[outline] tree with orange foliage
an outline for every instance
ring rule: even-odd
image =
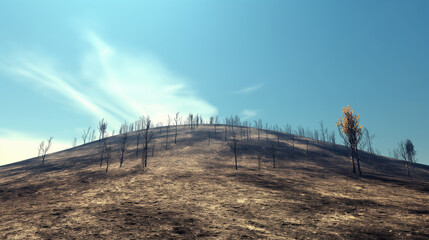
[[[359,175],[362,175],[361,171],[358,150],[358,145],[363,135],[362,126],[359,126],[359,115],[354,115],[351,109],[350,104],[346,107],[342,108],[342,113],[343,111],[344,116],[338,120],[337,125],[340,134],[346,144],[350,149],[350,156],[352,160],[353,166],[353,172],[356,173],[355,163],[354,159],[356,158],[358,169]]]

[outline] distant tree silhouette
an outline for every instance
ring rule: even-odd
[[[196,114],[195,119],[195,127],[198,128],[199,122],[199,116],[200,115]]]
[[[75,137],[72,142],[72,146],[73,148],[77,146],[77,138]]]
[[[188,117],[188,121],[192,132],[193,127],[193,123],[194,117],[192,113],[189,113]]]
[[[202,125],[203,123],[203,119],[201,115],[199,117],[199,124]]]
[[[96,131],[94,128],[88,140],[88,142],[92,142],[96,140]],[[111,134],[114,135],[114,134],[115,133]]]
[[[354,115],[351,109],[350,105],[342,109],[344,116],[338,120],[337,125],[340,135],[344,140],[344,141],[350,149],[350,156],[352,160],[353,166],[353,172],[356,173],[356,171],[354,159],[356,158],[358,169],[359,175],[363,175],[360,168],[360,164],[358,150],[358,145],[362,138],[362,126],[359,126],[359,115]]]
[[[315,140],[318,142],[319,142],[319,134],[318,130],[314,130],[314,135],[313,133],[314,139]]]
[[[143,131],[143,127],[145,124],[145,120],[144,116],[141,116],[139,120],[138,121],[137,135],[136,152],[136,157],[138,156],[139,146],[140,139]]]
[[[104,140],[103,142],[103,146],[104,160],[106,163],[106,174],[108,171],[108,169],[110,165],[110,163],[112,156],[112,149],[111,144],[107,144],[107,140]]]
[[[413,163],[417,162],[416,156],[416,152],[414,148],[414,146],[411,140],[407,139],[407,140],[399,142],[396,150],[394,150],[394,154],[397,159],[399,159],[401,158],[405,163],[407,170],[407,175],[410,176],[412,176],[410,174],[409,165]]]
[[[214,132],[216,138],[216,134],[217,128],[216,130],[218,123],[219,125],[219,117],[217,116],[215,116],[214,122],[215,134]]]
[[[46,145],[45,146],[45,141],[42,141],[39,145],[38,152],[39,152],[38,156],[42,158],[42,164],[43,166],[47,153],[49,150],[51,146],[53,137],[51,137],[46,141]]]
[[[180,120],[179,113],[180,112],[177,112],[174,119],[175,125],[175,136],[174,143],[177,144],[177,140],[178,126]]]
[[[372,146],[373,144],[373,140],[375,137],[375,135],[374,134],[370,134],[369,130],[366,128],[364,128],[363,131],[363,136],[362,141],[365,142],[365,145],[367,149],[367,151],[373,155],[374,155],[375,152]]]
[[[89,135],[90,131],[90,128],[92,127],[88,127],[87,131],[86,129],[86,132],[84,128],[83,133],[81,137],[83,141],[83,144],[86,144],[86,141]]]
[[[268,139],[269,134],[268,136],[269,129],[269,125],[267,122],[265,125],[266,141],[268,144],[268,142],[269,137]]]
[[[262,134],[260,134],[262,130],[263,124],[261,119],[260,118],[257,122],[255,119],[254,123],[256,130],[257,128],[258,141],[260,141],[260,135]]]
[[[298,127],[297,125],[298,136],[303,137],[305,137],[305,131],[304,126],[303,128],[300,124]]]
[[[150,130],[151,125],[151,121],[149,116],[147,116],[146,119],[144,128],[143,132],[144,146],[144,152],[142,156],[142,163],[143,169],[147,167],[147,166],[148,146],[152,139],[153,135],[153,134]]]
[[[276,123],[275,128],[277,139],[277,146],[280,147],[280,136],[279,127]]]
[[[237,171],[238,167],[237,157],[238,153],[238,147],[239,139],[238,139],[236,134],[234,130],[233,130],[231,131],[230,132],[230,138],[228,142],[228,144],[230,148],[233,152],[234,154],[235,164],[235,168]]]
[[[105,120],[103,118],[99,123],[99,130],[100,134],[99,136],[99,140],[104,138],[107,128],[107,122],[103,121]]]
[[[290,124],[286,123],[284,127],[286,133],[287,133],[291,134],[292,132],[292,128]]]
[[[310,130],[307,126],[306,134],[307,138],[314,139],[313,132],[314,131]]]
[[[120,131],[121,137],[120,154],[120,168],[122,165],[124,160],[124,156],[126,149],[127,142],[128,136],[128,127],[129,127],[127,123],[126,122],[121,126]]]
[[[319,124],[320,126],[321,140],[323,142],[324,146],[325,146],[328,136],[328,130],[325,125],[323,121],[320,121]]]

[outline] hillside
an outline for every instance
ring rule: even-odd
[[[7,239],[202,239],[236,239],[245,238],[292,239],[296,238],[355,239],[429,239],[429,166],[416,164],[411,168],[412,177],[406,177],[406,170],[401,162],[380,156],[372,156],[365,153],[362,160],[362,178],[353,174],[350,160],[344,147],[309,141],[307,150],[307,139],[287,134],[269,131],[267,142],[266,131],[262,132],[261,139],[257,141],[257,130],[253,128],[250,141],[246,136],[239,142],[238,171],[234,167],[234,154],[224,140],[224,126],[219,126],[215,135],[213,126],[204,125],[192,130],[186,126],[180,126],[176,145],[174,142],[174,128],[170,128],[169,147],[165,149],[166,127],[153,129],[155,144],[154,156],[149,155],[147,168],[143,171],[141,165],[141,151],[136,158],[136,133],[131,133],[123,166],[119,168],[118,156],[120,135],[106,139],[114,145],[114,154],[109,171],[105,172],[105,162],[101,168],[98,142],[93,142],[60,152],[48,155],[44,165],[36,158],[0,167],[0,239]],[[275,146],[276,168],[273,168],[272,146]],[[261,170],[258,169],[258,153],[262,155]]]

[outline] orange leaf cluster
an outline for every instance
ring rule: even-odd
[[[364,126],[359,126],[359,115],[353,115],[353,110],[351,110],[350,104],[346,107],[342,108],[342,111],[344,115],[343,118],[338,120],[337,125],[338,126],[342,128],[342,131],[349,139],[350,140],[358,138],[356,137],[362,134],[362,127]]]

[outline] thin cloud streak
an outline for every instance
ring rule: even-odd
[[[90,50],[86,52],[80,60],[81,70],[77,72],[71,73],[58,70],[45,56],[33,54],[15,54],[4,68],[14,75],[24,77],[32,86],[42,87],[67,99],[70,104],[90,114],[97,119],[105,118],[111,126],[116,127],[124,120],[132,121],[143,115],[150,115],[154,121],[164,121],[168,114],[193,112],[197,112],[206,117],[217,114],[217,108],[197,96],[188,86],[185,80],[170,73],[160,62],[146,56],[133,56],[122,52],[109,45],[94,32],[88,31],[84,35],[84,39],[90,44]]]
[[[237,91],[233,93],[238,94],[247,94],[255,91],[261,88],[264,84],[257,84],[259,85],[255,85],[248,87],[245,88]]]
[[[241,118],[244,120],[248,120],[246,119],[252,118],[256,116],[257,116],[258,112],[257,110],[252,110],[246,109],[241,112]]]

